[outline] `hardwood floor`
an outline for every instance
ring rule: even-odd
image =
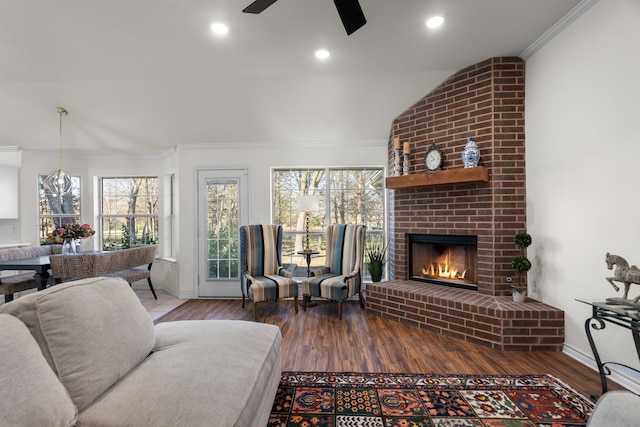
[[[326,371],[491,374],[550,374],[566,383],[584,396],[599,395],[601,391],[598,373],[562,353],[546,352],[527,353],[521,352],[500,352],[381,318],[363,311],[356,300],[344,303],[343,321],[337,320],[337,304],[327,301],[319,301],[319,305],[303,311],[301,305],[299,314],[294,313],[293,301],[278,301],[258,304],[259,321],[279,325],[283,336],[282,347],[282,369],[286,371]],[[245,308],[241,308],[241,300],[201,300],[188,301],[160,318],[156,322],[193,319],[235,319],[253,321],[252,303],[248,302]],[[610,381],[609,390],[623,388]]]

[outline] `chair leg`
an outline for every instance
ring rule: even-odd
[[[245,295],[243,292],[242,297],[242,308],[246,307],[245,306]]]
[[[149,276],[147,279],[149,287],[155,299],[157,300],[157,297],[150,278]]]
[[[360,292],[359,295],[359,297],[361,308],[365,309],[365,303],[362,292]]]
[[[308,297],[307,295],[303,295],[303,311],[306,311],[307,307],[307,303]]]
[[[343,301],[339,301],[338,304],[338,317],[340,321],[342,318],[343,305]]]
[[[254,320],[255,321],[257,322],[257,303],[254,302],[253,304]]]
[[[294,298],[294,302],[295,312],[297,315],[298,311],[298,297],[296,296]]]

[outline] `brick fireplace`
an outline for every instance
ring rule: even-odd
[[[526,230],[524,105],[525,88],[524,61],[516,57],[489,59],[459,71],[396,118],[393,122],[389,147],[389,170],[393,171],[393,137],[410,144],[410,177],[387,178],[387,189],[394,182],[393,189],[388,191],[390,228],[389,257],[390,281],[367,286],[367,307],[383,316],[501,350],[561,350],[564,336],[564,317],[562,311],[531,300],[524,304],[511,303],[511,289],[506,277],[514,275],[510,262],[518,253],[514,243],[514,234]],[[408,236],[416,234],[470,236],[477,240],[477,289],[454,289],[410,279]],[[463,169],[462,152],[469,137],[474,138],[481,153],[480,166],[488,172],[488,179],[448,179]],[[416,179],[425,173],[424,156],[433,142],[444,155],[443,172],[428,174],[426,182]]]

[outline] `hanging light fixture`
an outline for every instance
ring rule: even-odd
[[[52,172],[45,178],[44,183],[45,188],[53,194],[59,197],[71,193],[72,187],[71,177],[62,170],[62,116],[68,114],[68,111],[62,107],[57,107],[57,111],[59,115],[59,139],[60,151],[59,155],[60,159],[58,170]]]

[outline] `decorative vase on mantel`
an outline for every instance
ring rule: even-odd
[[[464,168],[468,168],[477,167],[480,159],[480,152],[473,138],[469,138],[468,142],[466,144],[462,154],[462,161],[463,159]]]

